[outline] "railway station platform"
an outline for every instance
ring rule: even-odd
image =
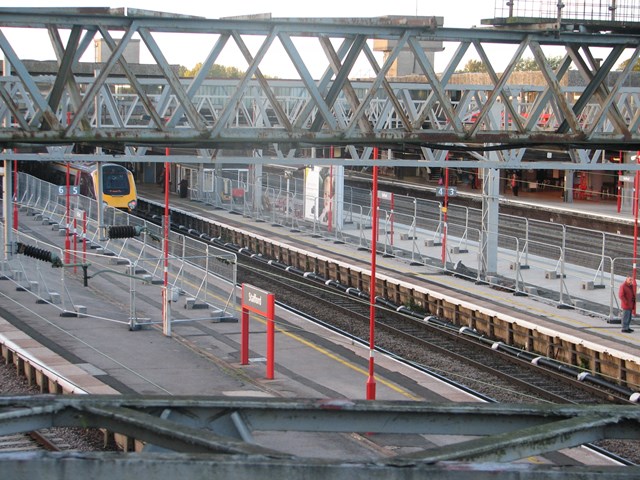
[[[410,254],[402,255],[377,255],[377,270],[387,275],[401,274],[411,276],[418,285],[437,285],[446,289],[454,295],[458,292],[472,295],[480,304],[489,301],[501,305],[516,317],[520,311],[523,315],[535,317],[539,326],[576,338],[578,342],[592,343],[617,352],[631,359],[638,360],[637,354],[640,343],[640,322],[635,317],[632,321],[633,333],[622,333],[616,311],[611,318],[607,309],[612,293],[612,288],[597,288],[583,291],[585,300],[602,306],[602,316],[574,308],[560,308],[553,302],[527,295],[516,295],[500,286],[477,282],[452,274],[444,274],[437,268],[432,268],[427,265],[412,265]],[[335,241],[331,237],[314,235],[309,232],[292,231],[284,226],[275,226],[265,222],[258,223],[250,217],[234,214],[197,202],[170,195],[170,206],[197,214],[221,223],[231,223],[241,229],[244,224],[247,229],[302,249],[306,246],[318,248],[331,258],[338,256],[364,268],[370,265],[371,259],[370,252],[347,243]],[[611,214],[611,203],[596,203],[576,202],[572,204],[563,204],[560,199],[543,199],[521,196],[500,199],[505,202],[518,202],[527,207],[546,210],[559,209],[585,217],[617,218],[620,222],[633,223],[632,215],[623,213]],[[531,256],[528,261],[533,265],[540,260],[541,265],[522,272],[527,282],[534,281],[526,277],[537,271],[535,281],[542,290],[561,291],[566,280],[561,278],[548,278],[542,273],[548,267],[544,261]],[[156,185],[142,185],[139,190],[139,197],[162,203],[164,199]],[[402,240],[402,231],[396,231],[394,247],[410,253],[412,240]],[[456,258],[465,265],[474,266],[479,259],[461,254]],[[509,272],[513,265],[508,257],[499,261],[499,269]],[[361,232],[349,230],[350,226],[345,226],[343,233],[357,239]],[[594,277],[595,271],[583,271],[584,280]],[[439,257],[441,246],[433,246],[433,256]],[[572,285],[574,290],[581,290],[581,285]],[[367,237],[372,233],[368,230]]]
[[[250,315],[249,365],[240,365],[240,311],[233,317],[190,320],[185,298],[179,297],[172,305],[173,328],[171,338],[162,334],[162,300],[158,286],[150,282],[140,282],[136,287],[136,313],[150,322],[132,332],[126,323],[113,320],[130,314],[131,282],[124,273],[126,268],[115,263],[110,271],[89,278],[85,287],[81,273],[68,276],[64,284],[64,297],[73,298],[78,315],[42,299],[37,296],[43,285],[59,282],[60,270],[42,262],[36,280],[4,278],[0,283],[0,316],[4,317],[0,330],[1,342],[14,344],[28,355],[39,357],[45,365],[53,354],[61,358],[52,363],[62,377],[69,370],[77,380],[79,390],[85,388],[88,393],[114,393],[152,395],[216,395],[227,396],[365,399],[369,352],[368,347],[312,324],[303,318],[276,307],[275,374],[273,380],[266,377],[266,321],[257,315]],[[472,400],[467,394],[380,354],[376,359],[377,400]],[[19,229],[32,237],[63,247],[65,239],[35,217],[20,212]]]
[[[576,192],[570,202],[565,201],[562,189],[556,188],[549,188],[532,191],[521,188],[516,197],[509,188],[500,195],[500,202],[505,205],[518,204],[533,209],[566,212],[570,212],[582,217],[607,220],[614,220],[628,225],[633,224],[634,220],[630,205],[619,205],[615,196],[611,194],[603,195],[593,193],[583,194]],[[384,188],[385,185],[406,186],[418,190],[422,189],[434,191],[438,186],[435,180],[426,181],[420,177],[405,176],[401,181],[387,176],[379,176],[379,188]],[[467,182],[454,185],[460,198],[481,198],[481,189],[472,189]],[[370,176],[352,172],[347,172],[344,177],[355,180],[365,179],[370,183]],[[457,197],[449,197],[449,203],[455,203]]]
[[[250,365],[239,365],[240,326],[231,318],[188,321],[174,324],[172,337],[163,336],[159,325],[148,326],[132,331],[122,324],[92,317],[94,312],[126,316],[131,290],[130,280],[114,272],[90,278],[88,286],[83,285],[81,274],[65,283],[69,296],[83,299],[83,315],[61,315],[59,309],[47,302],[39,302],[30,287],[8,278],[0,282],[0,343],[11,345],[79,386],[87,393],[112,393],[173,396],[208,395],[235,398],[266,397],[365,400],[369,352],[367,347],[310,323],[295,315],[276,308],[275,378],[266,379],[266,329],[264,320],[250,316]],[[460,389],[381,354],[376,354],[376,400],[439,403],[479,401]],[[382,436],[371,439],[342,435],[310,440],[307,436],[276,436],[278,449],[298,456],[337,459],[371,458],[372,451],[382,451],[407,452],[432,446],[431,440],[419,435],[402,435],[392,439]],[[541,317],[548,316],[559,329],[576,329],[616,348],[631,348],[637,345],[632,337],[626,337],[578,319],[575,312],[553,312],[567,315],[553,320],[551,307],[538,306]],[[62,247],[64,237],[52,233],[52,227],[22,211],[19,229],[30,236]],[[139,300],[138,313],[149,319],[161,319],[161,299],[152,285],[141,284],[136,287]],[[302,244],[313,243],[333,252],[358,260],[367,254],[321,238],[291,232],[291,243]],[[172,206],[207,215],[217,221],[228,221],[229,214],[171,195]],[[381,264],[386,273],[413,268],[417,276],[430,282],[433,272],[411,266],[399,260],[381,257]],[[498,295],[501,301],[532,301],[478,285],[482,295]],[[449,276],[436,279],[454,290],[470,290],[470,284]],[[39,282],[60,275],[59,271],[46,265],[39,270]],[[175,318],[188,320],[180,299],[172,308]],[[141,197],[160,197],[160,193],[140,188]],[[283,228],[262,223],[262,228],[280,233]],[[533,303],[520,303],[513,308],[536,309]],[[232,219],[249,224],[253,221],[234,214]],[[325,408],[334,408],[330,400]],[[384,440],[384,447],[375,444]]]

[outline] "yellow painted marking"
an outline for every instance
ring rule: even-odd
[[[276,326],[276,331],[304,345],[354,371],[368,378],[369,373],[368,371],[339,357],[339,356],[292,333]],[[384,385],[399,394],[416,401],[423,400],[423,398],[414,395],[408,391],[398,386],[383,379],[376,378],[376,381]],[[266,320],[261,318],[257,318],[261,323],[266,324]]]

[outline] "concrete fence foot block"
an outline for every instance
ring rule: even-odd
[[[575,308],[585,308],[586,304],[587,303],[583,300],[579,299],[574,299],[572,303]]]
[[[526,286],[524,289],[527,294],[532,295],[538,295],[538,290],[536,287],[530,286]]]

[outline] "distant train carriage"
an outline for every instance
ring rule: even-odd
[[[137,207],[137,195],[135,183],[132,172],[120,165],[112,163],[102,163],[103,202],[112,207],[131,211]],[[90,198],[97,199],[98,163],[71,163],[69,167],[70,185],[79,185],[79,193]],[[59,185],[64,185],[66,181],[67,164],[63,162],[51,162],[51,174],[47,176],[47,180]]]

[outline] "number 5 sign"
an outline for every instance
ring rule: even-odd
[[[77,185],[72,185],[69,190],[69,194],[72,195],[79,195],[79,186]],[[66,195],[67,191],[67,187],[64,185],[60,185],[62,186],[58,186],[58,195]]]

